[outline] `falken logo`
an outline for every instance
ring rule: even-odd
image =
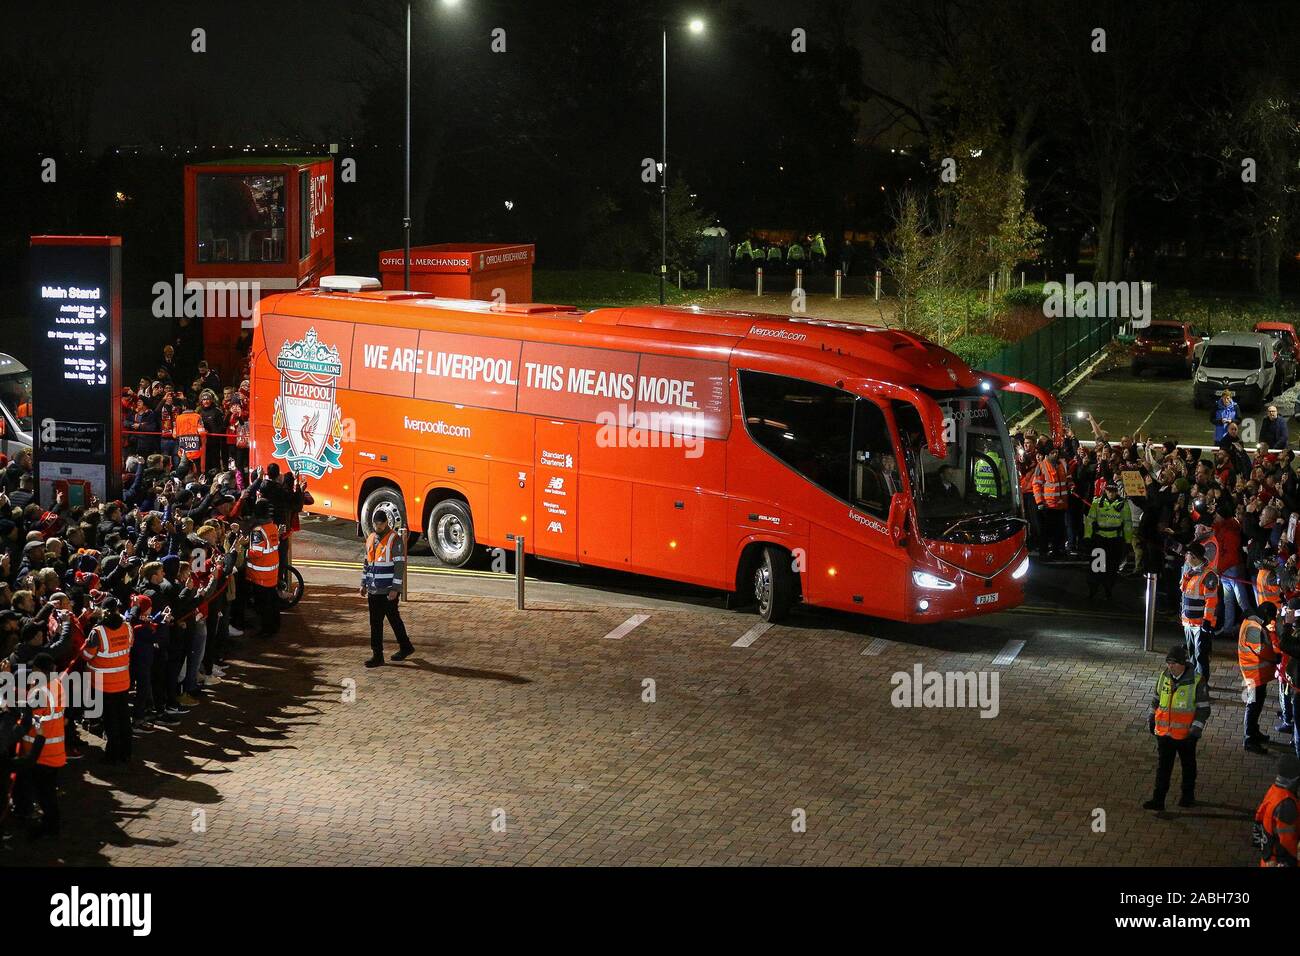
[[[335,403],[336,384],[343,368],[337,347],[320,342],[313,327],[301,341],[283,343],[275,363],[281,375],[280,393],[275,402],[273,418],[273,457],[285,460],[290,470],[316,478],[341,467],[342,420],[339,406]]]
[[[82,893],[75,884],[68,893],[57,893],[50,897],[50,925],[55,928],[102,927],[130,927],[137,938],[151,934],[152,895],[148,893]]]

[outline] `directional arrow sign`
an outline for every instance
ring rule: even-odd
[[[101,306],[98,310],[98,317],[102,318],[107,314],[107,310]]]
[[[97,340],[100,345],[104,344],[107,340],[107,336],[102,333],[100,333]]]

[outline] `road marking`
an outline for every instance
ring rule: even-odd
[[[750,629],[740,638],[731,645],[734,648],[746,648],[750,646],[764,633],[773,625],[769,622],[760,622]]]
[[[1143,428],[1163,403],[1165,399],[1161,399],[1152,409],[1148,415],[1138,426],[1133,433],[1135,434],[1140,433]]]
[[[603,639],[614,640],[621,639],[649,618],[649,614],[636,614],[605,635]]]
[[[1006,666],[1012,663],[1023,648],[1026,642],[1022,640],[1013,640],[1008,642],[993,660],[993,667]]]
[[[880,654],[889,647],[893,643],[883,638],[873,638],[862,652],[860,656],[876,656]]]

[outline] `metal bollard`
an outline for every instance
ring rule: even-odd
[[[1020,287],[1023,289],[1025,286],[1025,273],[1022,269],[1020,276]]]
[[[842,283],[843,275],[842,270],[837,269],[835,273],[835,299],[838,300],[842,299]]]
[[[795,286],[796,290],[802,290],[803,284],[803,269],[797,268],[795,275]]]
[[[525,536],[516,536],[515,543],[515,550],[516,602],[516,609],[521,610],[525,609]]]
[[[711,264],[706,264],[706,290],[711,290]]]
[[[875,276],[874,297],[875,301],[879,301],[881,296],[881,271],[876,269]]]
[[[398,530],[398,537],[401,548],[402,562],[402,573],[401,598],[403,602],[407,602],[410,573],[408,557],[408,533],[403,515],[401,526]]]
[[[1156,604],[1157,586],[1157,577],[1156,573],[1147,572],[1146,576],[1144,626],[1144,651],[1151,652],[1155,650],[1154,637]]]
[[[677,272],[677,284],[680,291],[682,288],[682,273],[680,269]]]
[[[759,298],[763,295],[763,271],[761,267],[756,269],[756,293]]]

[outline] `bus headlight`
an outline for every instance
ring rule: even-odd
[[[1029,569],[1030,563],[1030,559],[1027,554],[1012,575],[1012,578],[1017,580],[1025,576]]]
[[[956,583],[940,578],[927,572],[919,571],[912,572],[912,579],[915,585],[921,588],[931,590],[952,590],[957,587]]]

